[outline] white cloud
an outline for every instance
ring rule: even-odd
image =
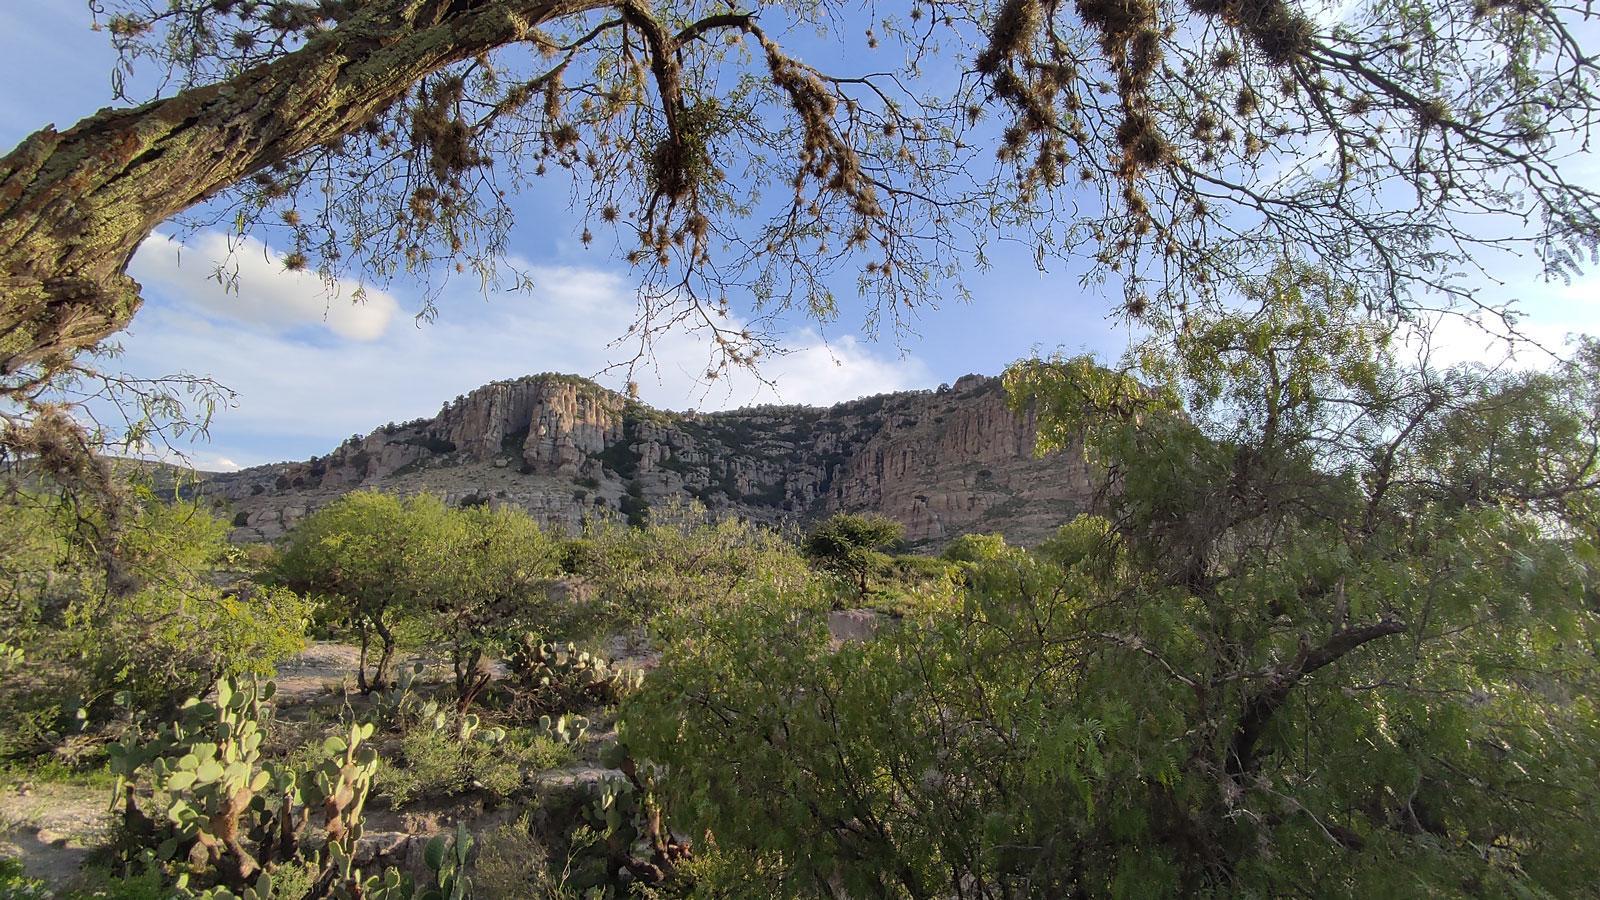
[[[129,271],[135,278],[204,311],[280,330],[320,323],[337,336],[356,341],[373,341],[384,335],[399,305],[388,293],[370,288],[360,293],[357,285],[339,279],[330,287],[315,272],[285,270],[281,256],[254,238],[239,239],[230,247],[229,238],[220,232],[205,230],[186,243],[160,233],[152,234],[137,251]]]
[[[326,453],[342,438],[392,422],[435,414],[443,402],[493,380],[547,371],[591,376],[612,389],[622,389],[629,375],[613,365],[633,357],[635,346],[623,340],[637,312],[631,281],[618,275],[588,268],[525,266],[535,285],[529,293],[499,293],[488,299],[474,293],[446,291],[436,323],[373,329],[370,339],[356,339],[329,325],[342,340],[307,340],[287,316],[251,303],[246,314],[217,304],[238,302],[202,279],[148,280],[152,300],[123,339],[126,368],[151,376],[181,370],[213,377],[238,393],[237,408],[219,410],[211,426],[216,462],[256,462]],[[643,400],[663,409],[714,409],[769,402],[828,404],[873,393],[931,386],[934,379],[925,363],[846,336],[825,343],[815,331],[797,331],[782,342],[791,352],[771,358],[760,370],[771,387],[749,373],[735,372],[708,385],[702,376],[711,357],[704,335],[679,330],[657,337],[649,360],[634,369]],[[193,244],[208,247],[208,235]]]
[[[213,472],[228,472],[240,470],[243,465],[230,456],[194,446],[157,440],[149,440],[130,446],[114,446],[109,450],[112,456],[158,462],[180,467]]]
[[[199,453],[190,455],[192,463],[196,468],[207,471],[216,471],[229,472],[238,470],[243,467],[231,458],[218,454]]]
[[[793,336],[789,341],[795,349],[764,368],[763,373],[774,382],[773,388],[754,384],[754,379],[741,373],[734,378],[736,383],[742,378],[753,383],[750,387],[758,392],[757,403],[769,400],[810,405],[827,405],[863,396],[892,391],[932,388],[934,378],[928,367],[915,357],[886,357],[875,354],[873,348],[850,334],[826,344],[814,331],[807,330]]]
[[[245,467],[229,456],[214,452],[186,448],[182,450],[165,450],[158,452],[138,454],[143,458],[201,471],[216,472],[233,472]]]
[[[1600,272],[1575,279],[1570,284],[1548,281],[1536,274],[1526,274],[1484,291],[1484,296],[1515,303],[1515,339],[1498,316],[1484,313],[1436,315],[1417,331],[1407,336],[1401,346],[1426,357],[1427,363],[1440,368],[1471,361],[1492,368],[1545,368],[1558,358],[1566,356],[1571,338],[1583,334],[1600,336],[1600,305],[1593,299],[1600,296]]]

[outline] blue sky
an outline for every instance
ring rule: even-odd
[[[145,378],[182,372],[213,377],[237,393],[235,404],[216,413],[209,441],[183,448],[200,468],[226,468],[325,453],[343,438],[384,424],[434,414],[442,402],[490,380],[552,370],[594,376],[616,388],[625,376],[602,371],[633,354],[613,344],[634,320],[629,268],[614,257],[606,240],[584,249],[577,237],[583,226],[562,201],[531,195],[520,200],[511,253],[535,274],[533,292],[485,296],[472,289],[446,291],[435,323],[416,323],[419,295],[398,279],[359,307],[327,294],[314,276],[284,272],[272,248],[254,242],[237,255],[238,292],[225,292],[210,276],[225,247],[220,233],[159,232],[136,256],[133,273],[145,286],[147,303],[121,341],[124,353],[113,365]],[[1091,350],[1114,356],[1128,341],[1127,329],[1105,316],[1114,304],[1110,288],[1085,288],[1063,264],[1050,274],[1038,273],[1027,251],[1000,244],[992,254],[992,269],[968,277],[973,303],[948,302],[920,311],[907,333],[863,336],[859,311],[848,310],[823,333],[812,322],[792,321],[784,343],[792,352],[763,368],[775,391],[743,375],[709,386],[699,380],[706,352],[693,336],[675,334],[657,344],[655,365],[637,375],[644,400],[665,409],[724,408],[762,402],[831,403],[881,391],[934,387],[969,372],[994,373],[1035,349]],[[109,77],[114,58],[104,34],[90,31],[87,4],[79,0],[18,0],[0,7],[0,140],[5,149],[47,122],[63,128],[112,101]],[[1504,274],[1507,295],[1524,299],[1534,331],[1557,343],[1567,331],[1600,332],[1600,278],[1569,285],[1546,285],[1513,265]],[[1449,357],[1469,359],[1493,355],[1481,339],[1456,330],[1440,337]]]

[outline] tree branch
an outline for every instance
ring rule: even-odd
[[[1409,626],[1397,619],[1387,618],[1379,622],[1363,626],[1336,630],[1323,645],[1311,648],[1305,637],[1301,638],[1300,650],[1292,661],[1269,671],[1266,683],[1246,700],[1243,713],[1236,727],[1225,764],[1226,771],[1235,782],[1240,782],[1258,766],[1257,745],[1271,719],[1288,698],[1291,692],[1307,675],[1333,663],[1371,641],[1406,631]]]

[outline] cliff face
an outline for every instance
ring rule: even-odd
[[[836,511],[877,511],[905,523],[910,542],[936,544],[967,532],[999,531],[1015,542],[1032,543],[1089,506],[1095,487],[1092,474],[1075,451],[1034,458],[1034,418],[1011,412],[997,379],[967,375],[950,388],[875,396],[827,408],[763,407],[711,414],[678,414],[654,410],[574,376],[541,375],[487,385],[446,405],[436,417],[382,428],[311,461],[270,465],[210,477],[210,491],[231,503],[237,540],[274,539],[310,511],[353,489],[372,488],[404,494],[430,491],[453,503],[519,504],[545,523],[576,530],[587,519],[606,516],[638,522],[663,505],[693,498],[713,516],[734,515],[769,524],[804,523]]]

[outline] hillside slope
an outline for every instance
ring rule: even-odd
[[[1015,542],[1033,543],[1091,504],[1093,475],[1074,451],[1035,458],[1033,416],[1012,413],[997,378],[970,375],[937,390],[883,394],[826,408],[769,406],[706,414],[661,412],[575,376],[545,374],[492,383],[446,404],[436,417],[378,429],[341,445],[326,457],[208,476],[209,492],[226,499],[233,510],[236,540],[271,540],[314,509],[353,489],[372,488],[403,494],[430,491],[457,503],[520,504],[543,522],[575,530],[597,515],[637,521],[675,498],[698,500],[715,516],[734,515],[769,524],[803,523],[836,511],[877,511],[903,522],[912,543],[937,544],[962,533],[999,531]]]

